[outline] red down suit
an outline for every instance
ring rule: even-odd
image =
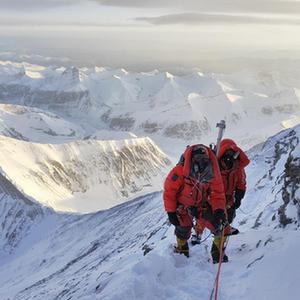
[[[166,179],[164,185],[164,192],[163,196],[164,200],[164,205],[166,212],[176,212],[181,226],[184,227],[193,227],[192,218],[189,213],[189,207],[197,207],[200,216],[203,207],[210,206],[213,212],[218,209],[225,210],[225,198],[223,185],[217,159],[214,153],[209,148],[205,146],[209,157],[210,164],[210,172],[201,180],[194,178],[192,170],[192,155],[193,149],[199,145],[188,146],[183,155],[183,159],[171,170]]]
[[[245,153],[242,149],[238,147],[234,141],[230,139],[223,139],[220,144],[220,149],[218,154],[219,162],[223,156],[229,149],[239,154],[238,158],[233,166],[230,170],[223,169],[220,162],[220,167],[223,184],[226,198],[226,207],[229,208],[233,206],[234,202],[234,194],[236,190],[246,191],[246,176],[244,168],[248,165],[250,161]]]

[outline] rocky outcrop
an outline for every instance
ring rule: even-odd
[[[270,221],[269,225],[276,226],[285,227],[290,224],[294,224],[299,227],[300,194],[300,125],[292,129],[286,130],[271,138],[266,142],[258,154],[253,156],[252,160],[256,167],[257,171],[252,173],[250,180],[255,178],[256,174],[262,174],[255,182],[253,191],[253,197],[260,199],[260,201],[266,201],[268,198],[267,205],[263,209],[256,212],[258,216],[253,228],[258,228],[263,222],[267,223],[266,218]]]

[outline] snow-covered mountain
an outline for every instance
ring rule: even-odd
[[[58,210],[86,212],[90,212],[108,208],[134,197],[148,192],[162,189],[162,179],[167,173],[171,163],[167,157],[155,144],[150,138],[137,138],[114,141],[84,140],[63,144],[40,144],[14,139],[0,135],[1,150],[0,155],[0,163],[2,170],[11,181],[26,194],[46,205]]]
[[[162,202],[162,193],[153,193],[104,211],[86,215],[59,214],[53,213],[47,215],[27,232],[9,255],[0,257],[0,298],[5,300],[12,299],[85,299],[118,300],[122,299],[135,300],[164,299],[181,300],[208,299],[215,279],[217,267],[208,262],[211,238],[199,246],[191,247],[191,258],[172,253],[173,229],[167,224]],[[300,125],[272,137],[263,145],[251,150],[250,154],[252,161],[247,171],[248,181],[248,191],[239,211],[236,224],[240,228],[241,234],[230,238],[227,251],[231,262],[223,265],[220,282],[220,298],[225,300],[282,299],[297,299],[299,274],[298,251],[300,245],[299,230],[299,194],[300,176],[299,167],[300,145]],[[12,199],[7,205],[14,206],[18,199]],[[22,205],[29,205],[22,201]]]
[[[224,118],[227,122],[230,135],[235,137],[244,145],[249,147],[265,140],[268,135],[273,134],[284,128],[293,126],[299,122],[300,118],[299,89],[299,74],[295,72],[291,78],[282,78],[279,73],[254,72],[243,72],[232,74],[204,74],[196,71],[185,75],[175,75],[165,72],[134,73],[121,69],[113,70],[102,68],[46,67],[22,63],[0,62],[0,102],[38,108],[56,114],[77,126],[66,126],[71,129],[58,134],[70,135],[78,127],[84,128],[84,132],[78,131],[79,136],[89,136],[100,130],[129,131],[139,136],[150,135],[181,139],[189,142],[213,136],[216,122]]]

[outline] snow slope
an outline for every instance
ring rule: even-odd
[[[0,103],[13,104],[29,107],[33,107],[52,112],[64,119],[84,129],[84,136],[93,136],[98,130],[123,131],[128,131],[140,136],[150,135],[152,137],[174,138],[190,142],[213,137],[216,122],[223,118],[227,121],[229,134],[237,139],[246,147],[250,147],[266,139],[270,134],[274,134],[284,128],[298,124],[300,119],[299,86],[299,75],[296,71],[293,78],[282,78],[279,73],[253,72],[241,72],[233,74],[206,74],[196,71],[183,75],[176,75],[165,72],[134,73],[121,69],[114,70],[96,67],[92,68],[59,67],[55,66],[46,67],[24,63],[7,62],[0,62]],[[71,132],[66,128],[65,133]]]
[[[128,200],[128,198],[152,191],[162,190],[162,179],[166,174],[170,166],[170,162],[166,155],[148,138],[130,139],[115,141],[83,140],[64,144],[40,144],[22,141],[4,136],[0,136],[1,151],[0,156],[0,164],[7,177],[26,194],[36,199],[40,202],[57,210],[84,212],[89,212],[107,208]]]
[[[41,206],[25,197],[5,176],[0,173],[0,221],[1,225],[0,246],[0,257],[6,253],[12,252],[33,225],[39,223],[44,216],[47,210],[42,208]]]
[[[0,133],[3,135],[21,140],[43,143],[59,143],[63,143],[84,138],[84,131],[81,127],[62,118],[55,114],[38,109],[24,106],[5,104],[0,104]]]
[[[59,144],[79,140],[93,139],[106,140],[118,140],[138,137],[132,133],[124,131],[119,132],[105,129],[100,130],[92,129],[88,126],[81,124],[79,120],[60,116],[47,111],[32,107],[9,104],[0,104],[0,131],[2,135],[26,141],[30,141],[38,143],[55,144]]]
[[[161,193],[152,193],[110,209],[87,215],[57,214],[46,216],[39,225],[33,228],[8,257],[1,261],[0,278],[0,299],[61,299],[142,300],[159,299],[186,300],[209,299],[217,268],[208,261],[209,257],[210,238],[201,245],[192,247],[190,258],[172,253],[173,228],[168,225],[163,208]],[[261,147],[257,147],[251,151],[252,162],[247,171],[248,179],[248,192],[238,213],[237,222],[242,234],[230,238],[227,251],[231,262],[222,266],[219,300],[242,300],[264,299],[268,300],[297,299],[299,294],[298,288],[299,268],[297,256],[300,245],[299,230],[299,194],[300,174],[299,170],[300,134],[300,125],[272,137]]]

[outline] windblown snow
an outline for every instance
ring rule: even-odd
[[[19,226],[13,233],[19,243],[9,243],[10,235],[1,237],[1,245],[10,245],[9,249],[1,248],[0,291],[0,299],[99,299],[103,300],[137,299],[141,300],[158,299],[186,300],[209,299],[217,268],[208,261],[211,237],[202,244],[191,248],[191,255],[189,259],[172,251],[174,241],[173,228],[167,223],[160,192],[149,194],[107,210],[86,215],[58,214],[52,211],[45,213],[45,209],[25,199],[13,188],[4,188],[6,181],[4,178],[1,182],[1,197],[7,199],[4,205],[10,208],[1,213],[1,222],[8,220],[4,226],[5,230],[10,227],[9,222],[14,219],[13,214],[20,210],[25,212],[32,208],[37,219],[30,220],[30,226]],[[300,244],[299,232],[299,196],[300,174],[299,165],[300,143],[300,126],[282,132],[271,138],[261,146],[248,152],[253,160],[247,171],[248,181],[248,192],[239,210],[235,225],[239,227],[241,234],[230,238],[226,251],[230,259],[230,263],[222,265],[219,299],[227,300],[280,299],[297,299],[298,291],[299,266],[297,257]]]

